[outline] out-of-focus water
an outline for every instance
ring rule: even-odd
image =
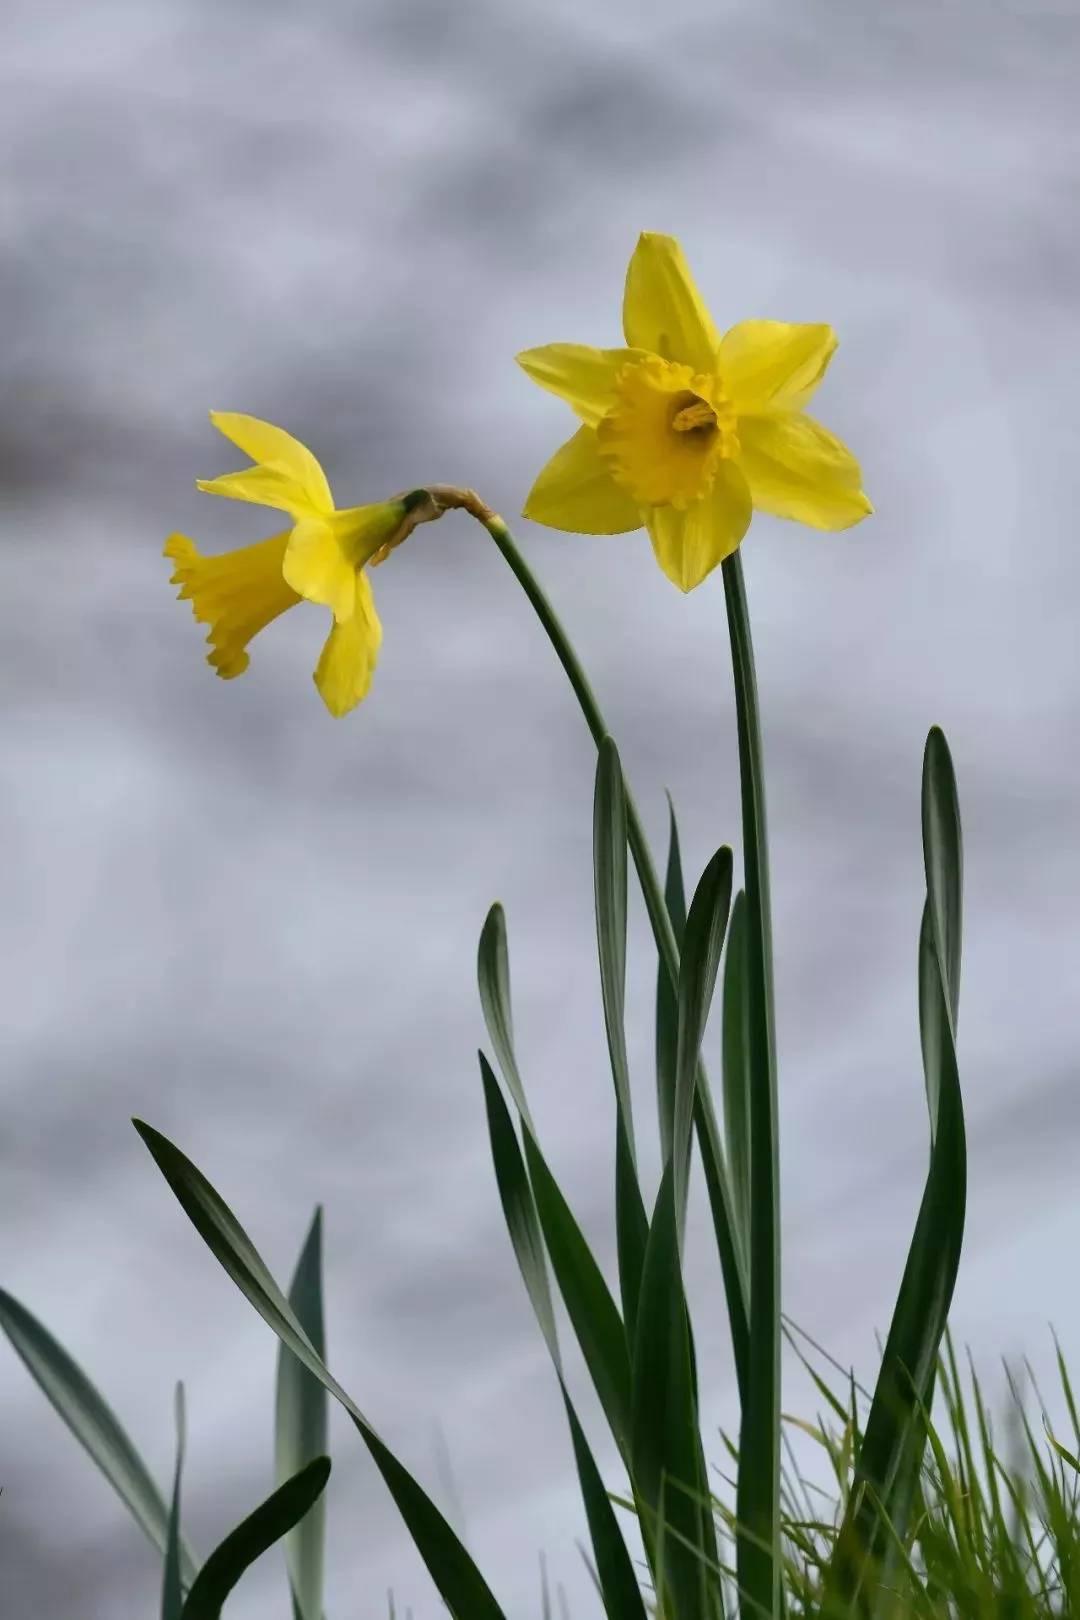
[[[1080,1305],[1064,1287],[1076,1242],[1079,717],[1076,378],[1080,349],[1076,10],[1071,5],[637,4],[206,4],[191,0],[44,7],[14,0],[4,23],[0,412],[4,1077],[0,1121],[0,1278],[68,1344],[113,1401],[164,1482],[171,1466],[171,1385],[185,1379],[191,1416],[186,1517],[203,1552],[270,1488],[274,1342],[194,1237],[127,1122],[137,1113],[181,1143],[231,1201],[280,1277],[288,1274],[315,1201],[326,1204],[330,1353],[336,1373],[445,1504],[460,1498],[470,1541],[512,1616],[539,1613],[538,1555],[589,1613],[570,1454],[553,1383],[501,1227],[476,1070],[475,938],[491,899],[508,905],[521,1056],[545,1145],[588,1232],[608,1256],[612,1119],[591,925],[591,743],[549,650],[499,555],[463,518],[423,530],[374,579],[386,638],[372,699],[345,724],[328,720],[309,681],[324,625],[315,609],[291,613],[260,640],[243,681],[215,682],[188,610],[172,601],[160,543],[177,526],[214,548],[266,532],[258,513],[198,496],[192,482],[237,464],[205,422],[210,405],[270,416],[311,443],[349,504],[430,479],[474,484],[511,516],[569,420],[513,367],[514,350],[548,340],[616,343],[622,271],[640,228],[679,233],[721,326],[753,314],[834,322],[842,347],[815,410],[860,453],[878,516],[840,537],[757,519],[745,550],[765,719],[775,890],[788,1311],[844,1359],[871,1370],[914,1218],[927,1151],[913,976],[922,887],[917,786],[923,737],[934,720],[951,736],[965,812],[968,886],[961,1041],[971,1146],[971,1214],[954,1324],[988,1368],[1002,1351],[1049,1361],[1048,1317],[1080,1356]],[[579,642],[657,843],[673,790],[693,871],[738,830],[732,704],[719,579],[684,599],[658,575],[643,535],[582,540],[520,526],[521,540]],[[131,1620],[154,1611],[157,1560],[0,1344],[0,1607],[4,1616]],[[419,1617],[440,1608],[349,1425],[334,1418],[327,1612],[335,1620],[383,1612],[387,1586]],[[703,1364],[721,1421],[732,1406],[717,1270],[701,1223],[690,1254]],[[643,1120],[650,1101],[652,962],[638,906],[631,964],[631,1048]],[[277,1553],[236,1591],[234,1620],[287,1615]]]

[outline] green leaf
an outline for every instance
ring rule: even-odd
[[[615,1206],[616,1210],[616,1232],[620,1289],[626,1333],[629,1341],[634,1331],[648,1229],[648,1223],[636,1170],[621,1119],[616,1120]]]
[[[43,1393],[116,1492],[142,1530],[163,1554],[168,1546],[168,1515],[164,1501],[140,1455],[109,1406],[81,1369],[38,1320],[10,1294],[0,1288],[0,1326]],[[190,1586],[198,1570],[198,1561],[184,1541],[180,1550],[183,1583]]]
[[[932,727],[927,738],[924,759],[922,805],[924,860],[933,939],[944,982],[946,998],[954,1039],[957,1026],[962,936],[962,895],[963,873],[962,837],[955,772],[945,736],[939,727]]]
[[[654,1549],[654,1572],[663,1612],[688,1620],[716,1613],[720,1603],[719,1578],[710,1566],[712,1513],[704,1470],[696,1407],[688,1318],[681,1276],[675,1197],[673,1156],[665,1169],[650,1225],[633,1356],[632,1476]]]
[[[184,1210],[213,1255],[279,1338],[348,1412],[383,1477],[436,1586],[455,1620],[506,1620],[495,1599],[464,1546],[418,1484],[390,1452],[352,1398],[332,1376],[242,1226],[213,1187],[190,1160],[166,1138],[144,1122],[135,1119],[134,1125]]]
[[[627,914],[627,863],[625,794],[618,752],[610,736],[604,738],[599,748],[595,781],[593,833],[594,895],[604,1019],[618,1109],[624,1121],[627,1141],[634,1158],[634,1141],[629,1073],[624,1030]]]
[[[731,899],[732,883],[732,856],[729,848],[722,847],[709,862],[696,889],[686,924],[679,975],[675,1109],[672,1132],[676,1215],[681,1239],[687,1199],[692,1130],[700,1052],[716,982]]]
[[[675,1103],[678,1015],[676,990],[662,955],[658,962],[656,1009],[656,1054],[658,1111],[662,1163],[666,1163],[671,1151]],[[681,950],[686,922],[686,906],[678,830],[674,806],[668,797],[670,823],[668,856],[664,896],[676,943]]]
[[[958,1002],[961,923],[961,837],[955,778],[943,735],[935,729],[928,738],[923,771],[923,829],[928,890],[919,942],[919,1010],[931,1139],[929,1170],[856,1467],[851,1497],[828,1569],[826,1592],[835,1606],[857,1604],[869,1614],[877,1572],[885,1567],[886,1535],[904,1536],[921,1465],[938,1358],[959,1265],[966,1208],[966,1140],[954,1035]]]
[[[609,1425],[624,1458],[629,1456],[630,1428],[630,1363],[623,1324],[604,1278],[540,1150],[526,1124],[524,1138],[526,1163],[546,1247],[566,1308]]]
[[[625,794],[618,752],[610,737],[605,737],[599,749],[594,794],[594,891],[603,1009],[616,1098],[616,1228],[621,1299],[628,1333],[632,1335],[647,1233],[647,1218],[637,1175],[628,1066],[624,1027],[627,911],[627,828]]]
[[[605,1612],[610,1620],[645,1620],[645,1610],[634,1569],[611,1504],[565,1384],[541,1231],[530,1185],[510,1115],[491,1069],[481,1052],[480,1063],[491,1145],[501,1203],[519,1268],[557,1374],[570,1428]]]
[[[181,1483],[186,1441],[186,1428],[183,1383],[177,1383],[175,1398],[176,1457],[173,1490],[169,1517],[163,1577],[162,1620],[180,1620],[184,1600],[181,1566],[180,1518],[181,1504]]]
[[[530,1122],[529,1111],[515,1056],[505,915],[501,905],[495,902],[490,909],[480,936],[477,967],[481,1006],[485,1022],[498,1062],[515,1105],[524,1121]]]
[[[537,1144],[514,1052],[505,921],[501,907],[493,906],[485,925],[479,951],[481,990],[489,1032],[501,1031],[495,1047],[511,1099],[519,1111],[524,1131],[526,1161],[543,1236],[560,1291],[606,1417],[623,1457],[628,1457],[630,1377],[629,1356],[624,1325],[595,1259]],[[488,1007],[498,1001],[497,1013],[489,1018]],[[623,1186],[623,1202],[628,1208],[631,1203]],[[485,976],[489,991],[485,1001]]]
[[[739,1240],[739,1228],[705,1066],[699,1063],[695,1091],[695,1125],[724,1285],[740,1401],[744,1400],[748,1371],[748,1337],[746,1259]],[[674,1111],[678,1018],[677,995],[668,964],[661,951],[657,987],[657,1078],[661,1144],[664,1163],[670,1151]],[[674,806],[669,798],[671,827],[665,895],[673,933],[681,949],[686,923],[685,894]]]
[[[296,1474],[314,1458],[327,1452],[327,1393],[319,1379],[282,1343],[278,1355],[275,1437],[275,1481],[280,1484]],[[294,1606],[300,1620],[323,1620],[325,1521],[325,1496],[320,1497],[310,1512],[285,1537],[284,1548]],[[322,1291],[322,1210],[317,1207],[302,1249],[289,1290],[288,1302],[318,1357],[325,1362],[325,1336]]]
[[[725,1140],[731,1194],[744,1256],[748,1255],[750,1214],[750,1054],[747,967],[746,903],[744,892],[740,890],[735,896],[728,928],[722,995],[723,1053],[723,1092]]]
[[[276,1490],[221,1543],[209,1557],[195,1580],[182,1611],[182,1620],[218,1620],[225,1601],[247,1569],[266,1551],[302,1520],[323,1492],[331,1470],[330,1458],[319,1457]]]

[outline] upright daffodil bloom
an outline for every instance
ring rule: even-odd
[[[857,461],[842,443],[802,410],[822,379],[838,341],[831,327],[749,319],[720,335],[694,283],[677,240],[646,232],[640,238],[628,268],[623,306],[624,348],[604,349],[557,343],[519,353],[518,362],[533,380],[570,404],[582,424],[541,471],[527,500],[523,515],[550,527],[582,533],[613,534],[647,527],[659,565],[673,582],[687,592],[736,549],[749,527],[754,508],[829,531],[849,527],[871,512]]]
[[[314,673],[314,681],[330,713],[339,718],[358,704],[369,690],[383,633],[364,567],[380,560],[418,524],[439,514],[427,490],[417,490],[374,505],[336,509],[324,471],[310,450],[281,429],[244,414],[211,412],[212,424],[255,463],[249,468],[196,484],[204,492],[268,507],[289,517],[289,526],[263,542],[216,556],[203,556],[189,537],[173,533],[163,551],[177,566],[170,582],[180,586],[179,597],[191,601],[196,620],[208,625],[209,663],[223,679],[233,679],[249,667],[248,644],[255,635],[283,612],[303,600],[330,608],[333,624]]]

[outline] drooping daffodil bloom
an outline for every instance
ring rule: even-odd
[[[211,422],[255,464],[215,479],[196,481],[202,491],[267,507],[287,515],[289,526],[260,543],[214,556],[203,556],[189,537],[174,532],[163,551],[177,565],[171,583],[180,586],[179,598],[190,599],[196,620],[208,625],[209,663],[223,679],[232,679],[248,669],[250,640],[283,612],[303,600],[330,608],[333,624],[313,675],[329,713],[339,718],[357,705],[370,688],[382,633],[365,567],[380,560],[418,524],[440,514],[428,490],[417,490],[374,505],[337,509],[321,464],[305,446],[278,427],[241,413],[211,412]]]
[[[803,411],[826,371],[837,341],[831,326],[756,319],[740,322],[721,336],[701,298],[676,239],[648,232],[641,236],[628,267],[623,307],[624,348],[602,349],[572,344],[554,344],[525,351],[516,357],[529,377],[570,405],[582,424],[541,471],[527,499],[524,516],[559,530],[611,535],[647,527],[660,568],[685,592],[696,586],[741,543],[756,509],[826,530],[844,529],[871,513],[856,459],[837,438]]]

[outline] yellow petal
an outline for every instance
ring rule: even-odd
[[[197,488],[206,493],[268,507],[285,513],[297,519],[318,514],[307,495],[284,465],[267,463],[209,480],[196,480]]]
[[[333,501],[329,485],[322,467],[311,451],[299,441],[280,428],[252,416],[229,412],[210,412],[210,420],[216,428],[255,462],[276,464],[284,468],[304,493],[314,509],[326,512],[333,510]]]
[[[178,533],[168,537],[163,554],[177,564],[170,582],[180,586],[179,597],[191,601],[196,620],[209,625],[208,643],[212,647],[207,660],[222,678],[232,679],[249,668],[248,643],[266,625],[301,599],[283,579],[282,567],[289,535],[287,531],[258,544],[216,556],[203,557],[191,539]]]
[[[716,369],[716,353],[720,339],[710,315],[697,290],[678,242],[672,237],[644,232],[640,237],[627,271],[623,309],[624,334],[628,345],[658,354],[663,358],[690,365],[697,372],[709,374]]]
[[[702,582],[714,568],[735,551],[748,529],[752,514],[750,492],[736,462],[726,459],[720,465],[711,491],[705,498],[683,511],[666,505],[648,510],[646,520],[656,557],[665,575],[686,593]]]
[[[284,578],[297,593],[308,601],[329,607],[340,624],[353,616],[357,602],[357,569],[347,558],[330,523],[325,518],[311,517],[297,523],[289,537],[283,565]]]
[[[746,320],[728,330],[720,344],[718,364],[722,380],[737,412],[756,412],[778,406],[788,410],[801,409],[818,387],[838,343],[833,327],[823,324],[793,324],[767,320]]]
[[[588,534],[606,534],[626,532],[641,527],[642,517],[637,505],[616,485],[599,453],[595,429],[584,426],[556,452],[537,477],[524,507],[524,516],[553,528]]]
[[[861,487],[861,471],[855,457],[835,436],[811,418],[797,413],[771,412],[765,415],[740,417],[738,431],[741,450],[739,461],[750,486],[755,508],[826,530],[846,529],[874,510]]]
[[[315,683],[329,712],[335,717],[342,717],[363,700],[370,686],[382,637],[381,625],[375,610],[371,588],[365,576],[357,575],[356,610],[347,623],[334,623],[314,673]]]
[[[567,402],[585,423],[594,427],[614,402],[615,377],[625,362],[644,359],[642,352],[624,348],[603,350],[576,344],[551,344],[521,352],[516,357],[517,362],[532,380]]]

